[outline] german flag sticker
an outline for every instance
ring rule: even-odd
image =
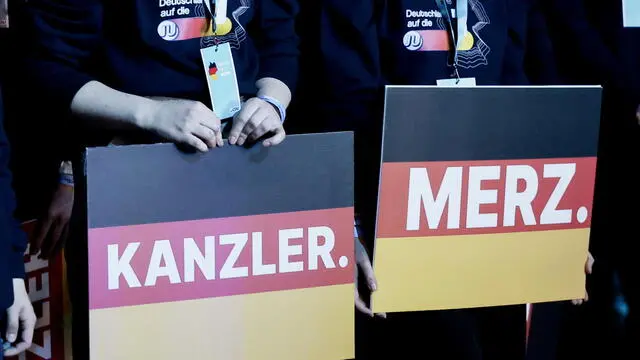
[[[208,71],[209,75],[213,80],[217,80],[218,76],[217,74],[218,72],[218,68],[215,62],[211,62],[209,65],[209,67]]]

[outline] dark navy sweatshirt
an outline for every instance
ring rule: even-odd
[[[618,118],[618,126],[624,121],[627,129],[636,129],[635,111],[640,102],[640,28],[624,28],[623,23],[622,1],[618,0],[607,1],[587,0],[539,0],[543,7],[550,27],[556,55],[562,71],[571,83],[592,84],[600,84],[604,86],[606,98],[605,105],[614,105]]]
[[[241,95],[251,96],[256,93],[255,81],[263,77],[275,77],[293,89],[296,81],[298,50],[294,22],[298,9],[297,0],[218,0],[217,5],[220,18],[219,34],[202,36],[209,16],[206,4],[201,0],[30,0],[29,4],[33,26],[32,52],[28,61],[29,74],[43,95],[67,110],[73,97],[83,85],[94,79],[123,92],[144,96],[166,96],[209,102],[205,71],[200,56],[200,48],[227,41],[231,46]]]
[[[26,249],[26,237],[19,227],[19,225],[14,218],[15,202],[14,194],[12,188],[12,178],[9,169],[9,146],[3,124],[4,123],[2,93],[0,90],[0,317],[2,319],[4,310],[13,304],[13,295],[12,278],[24,278],[25,273],[23,255]]]
[[[450,54],[449,30],[434,0],[404,0],[402,1],[385,1],[380,10],[382,15],[379,21],[379,53],[382,60],[382,74],[387,84],[428,85],[435,85],[437,79],[449,78],[452,70],[448,65]],[[468,0],[467,33],[459,36],[464,37],[464,46],[459,52],[458,68],[462,77],[474,77],[479,85],[505,85],[526,83],[522,62],[523,50],[522,27],[525,20],[523,8],[527,0],[486,1],[480,0]],[[456,2],[452,0],[448,8],[455,9]]]
[[[385,84],[406,85],[435,85],[437,80],[451,77],[452,68],[448,65],[450,56],[446,26],[434,0],[323,0],[317,21],[320,30],[317,36],[321,49],[321,56],[316,67],[322,75],[320,81],[328,90],[321,106],[339,123],[334,125],[344,127],[344,122],[362,121],[369,122],[374,114],[379,111],[380,92]],[[468,12],[466,46],[459,51],[459,68],[461,77],[475,77],[477,85],[520,85],[529,83],[525,74],[524,61],[528,19],[532,6],[532,0],[468,0]],[[455,1],[449,0],[449,8],[455,9]]]

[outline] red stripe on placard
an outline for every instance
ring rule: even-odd
[[[498,233],[586,228],[590,226],[596,162],[596,157],[577,158],[488,161],[386,163],[382,165],[377,238],[385,238]]]
[[[353,279],[353,207],[228,218],[89,229],[90,297],[90,309],[107,308],[276,291],[351,283]]]

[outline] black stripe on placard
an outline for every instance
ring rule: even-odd
[[[394,87],[386,88],[383,151],[383,162],[443,161],[523,159],[596,156],[600,117],[601,87],[472,87],[468,88],[446,87]]]
[[[226,145],[203,154],[186,154],[170,144],[139,145],[115,147],[93,148],[87,150],[88,222],[91,228],[242,216],[347,207],[353,206],[353,133],[337,133],[290,136],[279,146],[266,148],[259,144],[249,148]]]

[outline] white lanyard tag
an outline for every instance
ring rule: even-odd
[[[447,79],[443,79],[437,80],[437,86],[444,87],[475,87],[476,85],[476,78],[451,78]]]
[[[640,0],[622,0],[623,24],[624,28],[640,27]]]
[[[211,102],[215,114],[222,120],[233,117],[241,108],[241,101],[235,68],[230,45],[229,43],[223,43],[221,44],[201,49],[201,55],[206,75]]]

